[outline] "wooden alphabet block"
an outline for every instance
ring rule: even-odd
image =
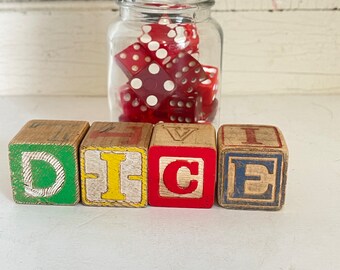
[[[149,149],[149,180],[148,184],[149,196],[149,204],[153,206],[174,207],[207,208],[211,208],[214,202],[216,173],[216,136],[214,126],[207,124],[158,124],[155,126]]]
[[[270,126],[240,125],[224,125],[219,129],[218,136],[219,166],[218,187],[218,202],[222,207],[238,209],[277,210],[281,209],[284,203],[288,158],[288,150],[283,135],[276,127]]]
[[[17,203],[30,204],[74,205],[79,202],[80,197],[79,192],[78,155],[78,148],[81,141],[89,127],[88,122],[78,121],[38,120],[33,120],[28,122],[12,140],[9,145],[9,154],[13,194],[14,199]]]
[[[151,124],[141,123],[129,123],[95,122],[91,127],[81,145],[80,155],[81,163],[81,175],[82,201],[84,205],[99,206],[145,207],[147,204],[147,155],[153,127]]]

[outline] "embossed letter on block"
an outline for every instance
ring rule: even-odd
[[[97,122],[92,125],[81,146],[80,156],[81,160],[81,173],[82,201],[84,205],[103,206],[144,207],[147,205],[147,153],[152,131],[152,125],[143,123],[119,123]]]
[[[212,125],[206,124],[157,124],[154,129],[149,151],[149,204],[153,206],[174,207],[208,208],[212,207],[214,200],[214,192],[216,173],[216,139],[215,130]]]
[[[240,209],[277,210],[281,209],[284,203],[285,197],[285,190],[288,159],[288,149],[282,134],[276,127],[270,126],[240,125],[224,125],[219,130],[218,135],[219,155],[218,202],[222,207]]]
[[[79,200],[78,153],[78,148],[81,141],[89,127],[88,122],[78,121],[38,120],[32,120],[27,123],[9,144],[9,153],[13,194],[14,200],[18,203],[33,204],[75,205]]]

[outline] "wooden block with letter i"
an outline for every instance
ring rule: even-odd
[[[224,125],[219,129],[218,136],[219,166],[218,187],[218,202],[222,207],[238,209],[273,210],[278,210],[282,208],[285,200],[285,192],[288,158],[288,150],[283,135],[276,127],[272,126],[240,125]]]
[[[153,206],[174,207],[207,208],[211,208],[214,202],[216,173],[216,136],[214,127],[209,124],[177,124],[168,123],[164,124],[158,124],[155,126],[149,149],[149,180],[148,184],[149,196],[149,204]]]
[[[9,145],[9,156],[14,200],[18,203],[29,204],[73,205],[79,202],[80,197],[79,186],[78,159],[78,150],[80,142],[85,135],[89,127],[89,122],[79,121],[39,120],[33,120],[28,122],[12,140]]]
[[[82,200],[83,204],[91,206],[136,207],[145,207],[147,204],[147,155],[153,127],[152,124],[142,123],[123,123],[101,122],[94,122],[81,145],[80,153],[81,165],[81,178]]]

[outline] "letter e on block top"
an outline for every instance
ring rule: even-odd
[[[18,203],[31,204],[73,205],[79,202],[80,196],[79,188],[78,165],[78,153],[79,145],[86,133],[89,127],[88,122],[78,121],[42,120],[30,120],[12,140],[9,145],[9,155],[13,194],[14,200]]]
[[[174,207],[203,208],[209,208],[213,206],[215,192],[214,192],[216,173],[216,141],[215,130],[213,126],[208,124],[175,124],[168,123],[164,124],[158,124],[155,126],[149,149],[149,168],[148,172],[149,182],[148,181],[149,204],[153,206]]]
[[[285,192],[288,158],[288,150],[283,135],[276,127],[270,126],[240,125],[223,125],[218,131],[219,158],[218,195],[218,201],[221,206],[226,208],[268,210],[278,210],[282,208],[285,200]]]

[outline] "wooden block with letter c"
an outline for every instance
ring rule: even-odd
[[[285,200],[285,191],[287,174],[288,156],[288,149],[282,134],[276,127],[272,126],[240,125],[223,125],[218,131],[219,165],[218,188],[218,202],[222,207],[238,209],[275,210],[281,209]]]
[[[182,124],[162,123],[155,126],[149,149],[148,191],[149,195],[149,204],[153,206],[170,207],[207,208],[211,208],[214,202],[216,173],[216,135],[214,127],[209,124]]]

